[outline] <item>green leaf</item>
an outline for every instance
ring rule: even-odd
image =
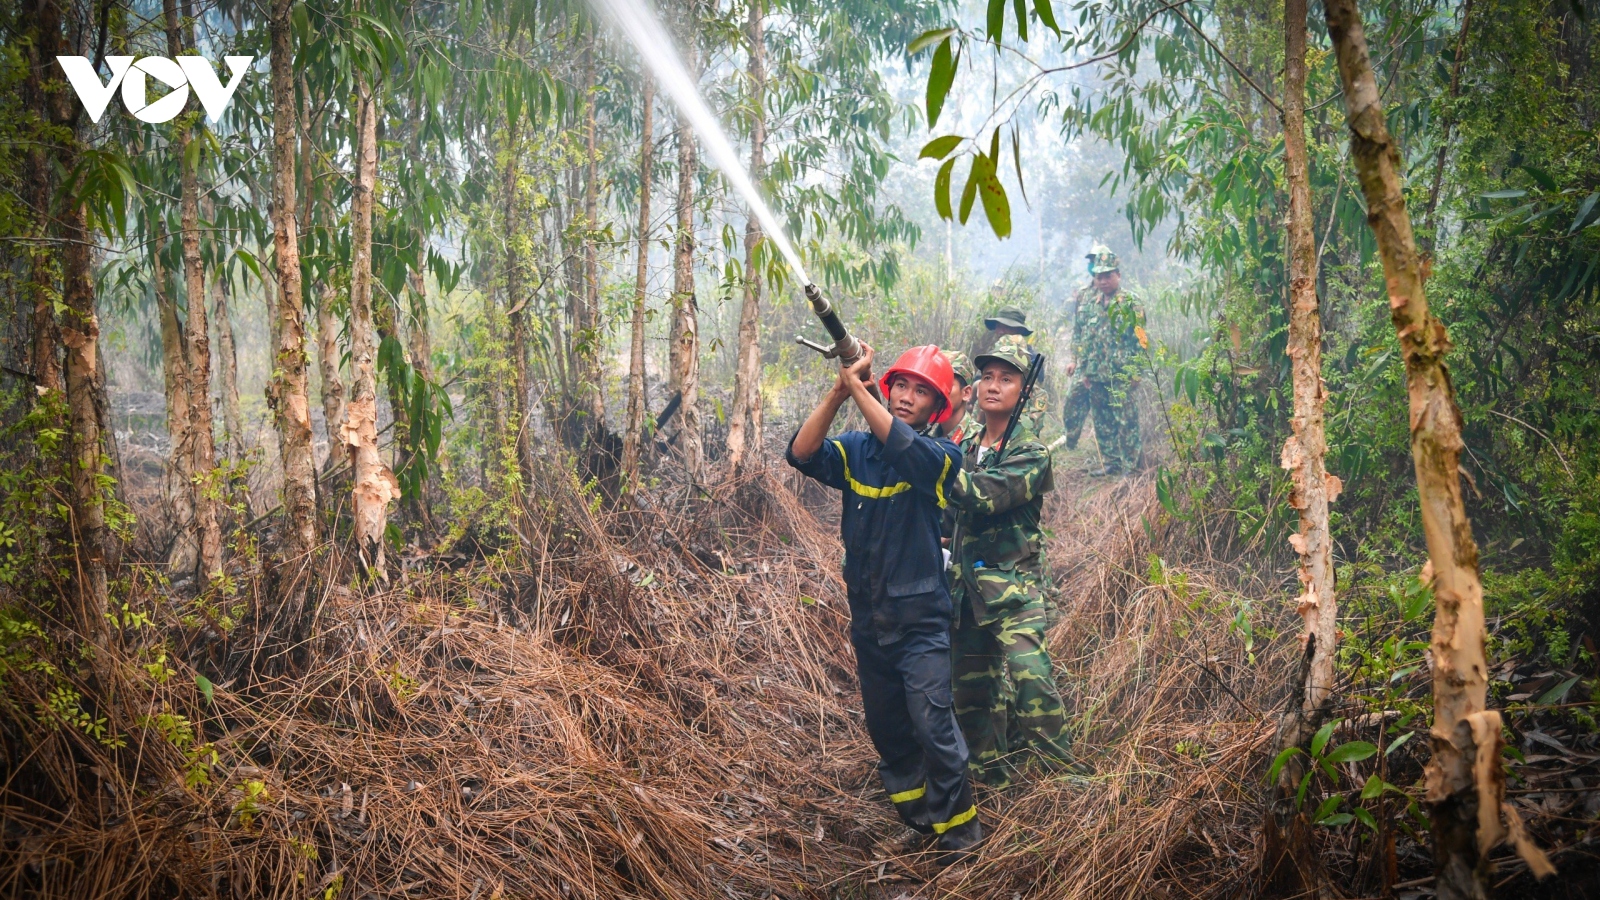
[[[1003,186],[997,175],[994,156],[983,155],[979,157],[982,162],[978,185],[987,219],[997,237],[1003,239],[1010,235],[1012,228],[1010,205]],[[995,136],[998,144],[998,129]],[[975,171],[980,166],[975,163]]]
[[[983,158],[982,154],[976,154],[973,159],[960,200],[959,217],[961,224],[966,225],[978,190],[979,170]]]
[[[944,159],[965,139],[960,136],[956,135],[946,135],[931,140],[923,147],[919,154],[919,159]]]
[[[1369,800],[1380,796],[1383,792],[1385,782],[1375,773],[1369,777],[1363,788],[1359,797],[1363,800]]]
[[[1354,816],[1349,813],[1341,813],[1316,820],[1315,823],[1326,827],[1340,827],[1354,820]]]
[[[1600,198],[1600,190],[1590,194],[1580,206],[1579,210],[1567,233],[1571,234],[1580,229]]]
[[[1004,27],[1005,9],[1005,0],[989,0],[986,33],[989,40],[997,44],[1001,42],[1002,32]]]
[[[1313,738],[1310,750],[1313,757],[1320,758],[1335,728],[1342,723],[1343,719],[1336,719],[1327,723],[1316,732]]]
[[[1377,747],[1369,742],[1361,741],[1352,741],[1341,745],[1335,748],[1324,757],[1325,762],[1335,764],[1361,761],[1369,758],[1377,753]]]
[[[1351,811],[1355,818],[1360,821],[1370,829],[1375,832],[1379,831],[1376,821],[1370,812],[1363,808],[1357,807]]]
[[[201,692],[208,706],[212,704],[214,700],[214,684],[202,674],[195,674],[195,681],[198,688]]]
[[[1539,697],[1535,703],[1539,705],[1549,705],[1561,702],[1567,693],[1578,680],[1577,675],[1562,682]]]
[[[1313,822],[1321,822],[1325,820],[1335,812],[1343,801],[1342,795],[1335,794],[1328,797],[1321,803],[1313,814],[1312,819]]]
[[[1013,0],[1013,9],[1017,19],[1017,31],[1021,42],[1025,44],[1028,40],[1027,29],[1027,4],[1026,0]]]
[[[799,599],[802,605],[809,606],[816,606],[818,601],[814,598],[806,595],[801,595]]]
[[[1304,752],[1298,747],[1289,747],[1278,754],[1268,772],[1266,780],[1270,783],[1274,783],[1284,767],[1293,756]]]
[[[1033,6],[1042,24],[1058,36],[1061,32],[1054,15],[1050,0],[1034,0]]]
[[[953,218],[950,196],[950,190],[951,176],[956,159],[952,157],[944,162],[937,174],[935,182],[935,198],[936,210],[941,218],[948,221]]]
[[[1520,189],[1507,189],[1483,193],[1478,196],[1487,199],[1509,199],[1527,196],[1527,191]]]
[[[952,52],[951,40],[947,37],[939,45],[934,55],[926,91],[926,109],[928,117],[928,126],[931,130],[935,126],[959,66],[959,52]]]
[[[915,54],[938,42],[945,40],[957,33],[959,29],[953,28],[945,28],[925,31],[908,45],[907,54]]]
[[[1392,754],[1395,750],[1402,746],[1415,736],[1416,732],[1412,731],[1400,736],[1393,741],[1384,752],[1385,757]]]
[[[1537,167],[1525,165],[1520,167],[1542,187],[1546,190],[1554,192],[1558,190],[1558,185],[1555,179],[1547,172]]]

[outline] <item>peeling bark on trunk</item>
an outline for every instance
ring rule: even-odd
[[[64,390],[60,358],[60,336],[54,311],[57,253],[46,243],[42,241],[28,248],[30,263],[27,291],[31,294],[33,341],[31,351],[31,364],[35,385],[42,390]],[[43,238],[49,235],[51,199],[54,184],[46,151],[41,148],[30,153],[30,182],[33,189],[30,201],[37,214],[34,226],[34,237]],[[30,88],[34,79],[30,71]],[[36,103],[45,102],[41,96]]]
[[[296,121],[292,22],[293,0],[272,0],[269,26],[271,45],[270,74],[273,102],[274,197],[272,207],[277,286],[276,335],[273,351],[273,378],[267,394],[278,428],[284,479],[284,556],[300,567],[316,543],[315,476],[306,366],[302,282],[296,215],[295,149]],[[285,596],[283,609],[275,616],[277,627],[297,628],[303,602],[302,588],[295,586]],[[292,584],[297,575],[291,572],[287,578]]]
[[[694,278],[694,194],[697,163],[695,138],[690,122],[680,115],[678,122],[678,165],[677,226],[670,340],[673,351],[671,388],[681,399],[678,413],[677,450],[691,480],[699,483],[703,470],[703,448],[698,406],[699,356],[698,314]],[[692,78],[698,75],[695,10],[692,4],[685,14],[684,63]]]
[[[345,418],[346,391],[340,370],[341,355],[339,344],[340,323],[334,311],[335,294],[331,287],[325,283],[320,285],[317,309],[318,366],[321,385],[319,395],[330,444],[329,452],[323,464],[323,471],[330,471],[342,457],[335,449],[339,444],[339,437]]]
[[[730,469],[736,473],[761,462],[762,422],[761,372],[759,317],[763,284],[755,253],[763,238],[759,221],[752,215],[748,218],[745,236],[745,275],[744,294],[737,336],[737,357],[733,403],[727,439]],[[748,12],[748,38],[750,45],[749,72],[752,114],[750,177],[759,184],[764,168],[764,146],[766,137],[764,97],[766,83],[763,10],[761,0],[751,0]]]
[[[1425,291],[1425,275],[1405,201],[1399,148],[1389,134],[1356,0],[1324,0],[1326,19],[1340,71],[1351,138],[1351,152],[1382,261],[1392,319],[1405,361],[1412,451],[1436,608],[1431,650],[1434,695],[1433,756],[1426,768],[1426,803],[1432,823],[1438,897],[1444,900],[1488,897],[1487,853],[1509,833],[1536,875],[1552,871],[1542,852],[1524,837],[1513,808],[1503,802],[1505,786],[1500,763],[1500,715],[1485,708],[1487,683],[1482,594],[1477,549],[1464,507],[1460,483],[1461,419],[1445,357],[1451,346],[1443,324],[1430,314]]]
[[[350,452],[353,474],[354,535],[363,567],[383,577],[385,533],[389,503],[400,495],[395,477],[383,461],[377,444],[376,369],[377,342],[372,295],[372,220],[377,166],[376,123],[378,111],[373,88],[364,75],[357,75],[357,136],[355,185],[351,203],[351,270],[350,320],[352,393],[339,439]]]
[[[164,491],[171,514],[173,531],[166,561],[169,569],[175,573],[193,574],[198,560],[198,550],[191,485],[193,460],[188,436],[193,419],[190,407],[193,398],[184,346],[185,336],[162,257],[166,241],[164,230],[158,222],[155,227],[152,259],[152,279],[159,318],[167,431],[169,438],[167,476]]]
[[[32,236],[41,240],[27,248],[29,275],[26,290],[32,305],[33,338],[30,363],[35,385],[42,390],[63,390],[59,334],[53,302],[57,294],[57,267],[60,261],[58,251],[46,240],[50,236],[52,197],[55,187],[49,149],[41,143],[28,153],[28,202],[34,213]],[[45,85],[55,79],[54,72],[59,66],[49,51],[57,44],[52,35],[41,35],[25,43],[27,71],[23,86],[23,107],[37,112],[41,120],[51,120],[51,99]]]
[[[625,489],[631,491],[637,482],[646,403],[645,390],[645,345],[646,305],[648,281],[652,177],[654,150],[653,120],[654,82],[647,73],[644,77],[640,157],[640,188],[635,293],[631,325],[627,417],[625,428],[622,473]]]
[[[58,233],[65,242],[61,251],[61,305],[59,337],[65,352],[62,368],[69,417],[68,458],[71,477],[71,502],[76,558],[76,608],[71,611],[77,631],[90,647],[104,647],[109,636],[105,617],[108,605],[106,562],[107,534],[101,481],[104,452],[100,409],[103,388],[98,361],[98,327],[85,208],[79,203],[67,202],[57,218]],[[62,38],[62,10],[55,0],[25,0],[20,20],[29,23],[37,36],[38,76],[46,101],[46,116],[65,136],[54,148],[56,161],[64,171],[71,171],[79,161],[78,109],[55,57],[73,52]]]
[[[1318,263],[1314,233],[1304,115],[1307,0],[1285,0],[1286,56],[1283,109],[1286,178],[1289,196],[1286,225],[1289,254],[1289,355],[1292,361],[1293,408],[1292,433],[1283,446],[1281,463],[1291,477],[1290,505],[1299,512],[1300,531],[1288,539],[1301,558],[1299,575],[1303,590],[1296,607],[1305,621],[1303,682],[1278,726],[1275,754],[1291,747],[1306,747],[1331,710],[1336,640],[1336,609],[1329,529],[1329,505],[1341,488],[1340,480],[1325,471],[1324,392],[1321,371],[1321,316],[1316,288]],[[1281,770],[1267,820],[1263,875],[1276,893],[1317,897],[1326,894],[1325,876],[1310,844],[1308,823],[1293,801],[1305,772],[1304,757],[1296,754]]]
[[[196,162],[187,151],[193,140],[193,124],[198,113],[191,111],[183,114],[176,128],[176,145],[181,171],[180,205],[181,245],[187,318],[184,343],[189,413],[185,437],[189,468],[186,487],[191,496],[198,567],[194,572],[197,584],[203,586],[222,575],[222,542],[218,519],[213,415],[210,398],[210,340],[206,306],[205,275],[200,244],[200,186]],[[176,0],[165,0],[164,8],[169,56],[177,57],[188,49]]]

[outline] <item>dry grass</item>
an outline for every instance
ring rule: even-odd
[[[1274,688],[1252,673],[1283,671],[1277,660],[1245,667],[1240,639],[1225,632],[1227,593],[1145,583],[1154,492],[1148,479],[1106,482],[1067,475],[1049,510],[1062,616],[1051,632],[1064,685],[1081,717],[1080,749],[1099,773],[1081,784],[1040,776],[979,804],[995,833],[980,863],[937,880],[930,860],[900,853],[905,839],[877,785],[855,689],[835,537],[802,503],[791,476],[727,487],[711,500],[668,485],[645,511],[591,515],[569,479],[551,479],[520,551],[447,569],[417,563],[385,589],[323,588],[309,641],[276,659],[251,658],[246,626],[225,640],[179,623],[187,602],[141,587],[133,601],[159,624],[131,632],[100,681],[115,684],[112,726],[128,743],[112,751],[67,729],[49,730],[6,716],[0,894],[48,897],[416,897],[507,898],[941,896],[981,898],[1215,896],[1237,893],[1251,864],[1255,801]],[[184,787],[185,756],[148,716],[181,713],[217,754],[209,785]],[[170,647],[164,684],[144,670],[158,644]],[[194,683],[197,670],[219,683],[209,704]]]

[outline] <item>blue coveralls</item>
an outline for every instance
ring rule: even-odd
[[[803,462],[794,455],[792,439],[785,459],[803,473],[843,492],[842,535],[845,552],[843,571],[851,617],[851,639],[856,655],[867,728],[880,758],[877,771],[900,817],[915,830],[939,835],[941,848],[971,847],[982,835],[967,775],[968,750],[953,711],[951,646],[952,604],[940,546],[942,510],[961,464],[960,450],[947,439],[920,435],[897,418],[885,443],[866,431],[848,432],[826,440],[818,452]]]

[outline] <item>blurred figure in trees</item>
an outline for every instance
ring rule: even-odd
[[[1133,391],[1148,342],[1143,309],[1137,298],[1122,290],[1117,254],[1103,245],[1096,245],[1087,256],[1093,283],[1078,292],[1074,317],[1073,360],[1067,367],[1068,378],[1076,376],[1067,395],[1063,417],[1067,447],[1075,448],[1086,416],[1093,415],[1096,436],[1104,463],[1100,475],[1118,475],[1136,471],[1141,459],[1141,438]]]

